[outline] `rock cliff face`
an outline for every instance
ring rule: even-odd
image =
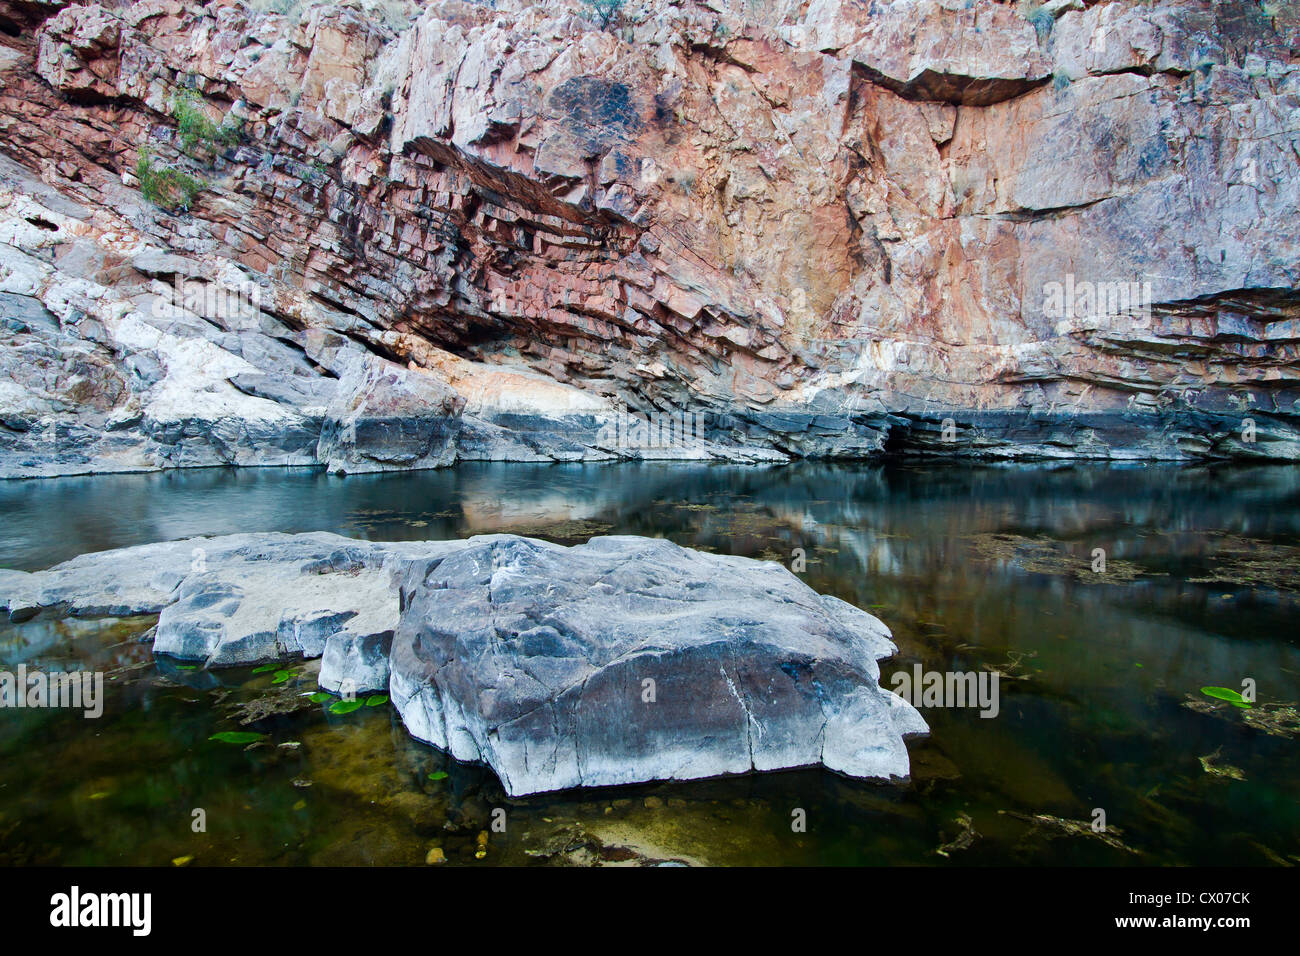
[[[891,451],[1018,456],[1300,458],[1300,5],[1272,0],[1049,0],[1041,6],[985,0],[629,1],[606,26],[581,2],[241,2],[0,3],[0,476],[216,464],[326,464],[340,472],[438,466],[459,459],[860,457]]]

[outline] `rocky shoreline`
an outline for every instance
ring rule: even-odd
[[[322,533],[294,535],[267,533],[184,540],[85,555],[43,572],[0,571],[0,606],[14,622],[37,616],[123,616],[158,613],[153,652],[213,667],[320,658],[319,687],[348,696],[387,690],[409,733],[458,759],[488,764],[511,796],[571,788],[685,779],[817,765],[858,778],[899,779],[910,773],[904,737],[929,731],[914,707],[880,687],[878,661],[896,652],[887,628],[876,618],[831,596],[819,595],[779,564],[693,551],[660,539],[603,536],[570,548],[508,534],[449,541],[376,543]]]
[[[739,409],[706,425],[690,440],[639,439],[622,445],[610,438],[628,413],[569,416],[510,413],[483,417],[411,418],[359,416],[351,421],[348,441],[339,442],[340,423],[318,415],[275,424],[241,419],[101,422],[8,418],[0,427],[0,479],[23,479],[213,467],[322,467],[336,475],[448,467],[458,462],[559,462],[663,461],[774,464],[796,460],[873,461],[904,456],[999,461],[1071,460],[1207,462],[1231,460],[1293,462],[1300,457],[1300,435],[1291,416],[1193,406],[1154,413],[943,410],[929,413],[849,413],[833,408],[774,412]],[[707,420],[706,413],[685,413]]]

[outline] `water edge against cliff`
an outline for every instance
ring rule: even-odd
[[[304,470],[215,470],[0,483],[0,566],[35,570],[88,551],[200,534],[324,530],[376,540],[453,538],[501,530],[572,543],[606,532],[659,535],[691,547],[803,565],[806,583],[873,612],[892,629],[901,653],[881,666],[886,687],[898,671],[997,671],[1002,675],[998,716],[983,719],[978,709],[925,709],[933,736],[912,744],[913,782],[904,788],[871,785],[812,770],[506,800],[490,771],[456,764],[407,738],[387,706],[336,717],[318,707],[257,722],[270,744],[247,751],[207,740],[213,733],[239,728],[231,708],[266,701],[273,675],[242,669],[209,673],[157,662],[136,638],[152,621],[33,621],[0,630],[0,666],[103,670],[109,677],[105,715],[94,722],[64,711],[9,711],[0,736],[0,854],[7,862],[163,864],[192,855],[194,864],[422,863],[436,845],[451,863],[473,862],[487,831],[485,863],[616,862],[648,858],[725,863],[933,863],[1268,864],[1300,856],[1300,816],[1292,796],[1300,779],[1295,739],[1253,727],[1233,708],[1206,709],[1198,688],[1255,679],[1262,703],[1300,699],[1300,653],[1294,635],[1300,549],[1300,469],[1286,467],[805,465],[766,468],[690,465],[462,465],[443,471],[341,478]],[[1085,825],[1104,808],[1113,842],[1102,841]],[[490,831],[495,807],[507,809],[506,833]],[[207,833],[191,832],[193,809],[206,810]],[[791,833],[793,810],[806,811],[807,833]],[[1094,572],[1096,548],[1105,550],[1107,571]]]

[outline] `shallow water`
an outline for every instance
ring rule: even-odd
[[[0,567],[37,569],[88,551],[201,534],[323,530],[377,540],[442,538],[511,531],[571,544],[604,532],[657,535],[697,548],[791,563],[803,548],[809,585],[871,610],[892,629],[901,652],[881,665],[886,685],[897,670],[1000,671],[1000,713],[984,720],[976,709],[925,709],[932,736],[910,742],[914,778],[904,786],[868,783],[808,770],[507,800],[490,771],[458,764],[407,737],[387,705],[334,717],[319,707],[258,722],[269,742],[248,750],[207,740],[216,731],[240,728],[230,708],[265,696],[273,678],[244,669],[208,673],[155,662],[139,636],[153,621],[33,621],[0,627],[0,668],[103,670],[108,676],[106,713],[96,721],[66,711],[0,710],[0,863],[299,864],[423,863],[434,846],[455,864],[678,860],[724,864],[1268,864],[1300,862],[1300,740],[1258,722],[1277,708],[1211,705],[1198,688],[1256,680],[1259,705],[1300,701],[1300,469],[1291,467],[936,466],[800,465],[769,468],[681,465],[509,465],[465,465],[442,472],[338,478],[307,470],[243,470],[0,482]],[[1106,551],[1106,572],[1092,571],[1093,549]],[[505,833],[491,830],[494,808],[505,809]],[[807,832],[791,832],[794,810],[806,814]],[[1105,811],[1106,834],[1090,829],[1097,808]],[[205,811],[206,832],[193,830],[194,810]],[[290,688],[315,689],[305,673]]]

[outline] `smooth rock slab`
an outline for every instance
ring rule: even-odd
[[[401,586],[403,610],[390,657],[390,693],[410,733],[465,760],[483,760],[495,770],[510,795],[663,779],[684,779],[821,764],[854,777],[906,777],[910,767],[903,736],[929,730],[913,707],[879,687],[878,660],[897,651],[881,621],[833,597],[819,595],[778,564],[691,551],[657,538],[601,537],[571,548],[513,536],[472,539],[467,548],[410,567]]]
[[[391,572],[410,549],[399,544],[391,547],[320,533],[267,542],[260,537],[202,560],[203,569],[187,576],[158,620],[154,652],[205,662],[209,666],[257,663],[292,656],[325,657],[319,682],[325,689],[338,692],[347,678],[354,693],[387,687],[387,647],[398,621],[398,606]],[[416,548],[421,556],[441,553],[458,542],[432,543]]]
[[[404,560],[435,557],[464,546],[466,542],[371,543],[327,533],[286,534],[260,533],[189,539],[84,555],[46,571],[34,573],[0,571],[0,604],[15,621],[43,612],[72,616],[117,616],[159,614],[153,651],[211,666],[256,664],[299,656],[324,658],[318,683],[334,693],[346,687],[358,693],[388,687],[387,649],[398,620],[398,601],[392,575]]]
[[[685,779],[819,764],[857,778],[902,778],[910,771],[904,736],[929,730],[912,706],[880,687],[877,661],[896,652],[883,623],[835,597],[819,595],[779,564],[697,552],[656,538],[601,537],[571,548],[509,534],[458,541],[375,543],[322,533],[291,535],[270,533],[193,539],[85,555],[42,573],[0,572],[0,606],[16,621],[41,612],[79,616],[159,613],[154,651],[215,666],[321,656],[320,687],[365,692],[386,687],[410,734],[465,760],[488,763],[511,795],[664,779]]]

